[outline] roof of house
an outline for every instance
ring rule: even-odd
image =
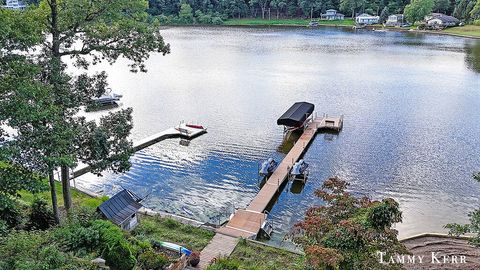
[[[98,208],[107,219],[118,225],[122,224],[125,220],[137,212],[143,206],[140,202],[141,198],[136,195],[132,192],[126,189],[124,189],[112,197],[108,200],[102,203]]]
[[[438,19],[442,21],[443,22],[453,22],[458,23],[459,21],[458,19],[452,16],[449,16],[444,14],[438,13],[432,13],[431,15],[432,19]]]
[[[296,102],[277,120],[277,124],[292,127],[297,127],[302,125],[309,116],[313,113],[314,109],[315,106],[313,104],[306,102]]]
[[[376,18],[379,16],[372,16],[372,15],[365,13],[361,13],[363,14],[357,15],[357,17],[368,18]]]

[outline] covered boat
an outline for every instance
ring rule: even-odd
[[[309,165],[302,159],[300,160],[294,164],[290,172],[290,178],[294,180],[302,180],[304,183],[308,175],[308,167]]]
[[[273,158],[268,158],[270,159],[266,160],[263,162],[259,171],[259,174],[263,176],[266,176],[272,173],[276,168],[278,164]]]
[[[313,104],[306,102],[296,102],[277,120],[277,124],[292,128],[302,127],[313,112],[315,107]]]

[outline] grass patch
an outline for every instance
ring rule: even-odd
[[[444,30],[443,31],[443,32],[458,35],[465,36],[480,37],[480,26],[474,25],[466,25],[464,26],[460,26],[448,28]]]
[[[94,209],[98,207],[100,204],[108,199],[108,197],[104,196],[100,198],[90,196],[75,189],[71,188],[70,192],[71,192],[73,206],[86,206]],[[20,196],[19,201],[28,205],[32,203],[36,197],[41,198],[48,202],[51,206],[51,197],[50,190],[35,194],[30,193],[26,191],[19,191]],[[62,207],[64,202],[63,199],[63,195],[61,183],[55,181],[55,186],[57,195],[58,205]],[[49,181],[45,180],[47,187]]]
[[[270,19],[248,18],[246,19],[230,19],[224,22],[224,25],[241,26],[306,26],[310,23],[310,19]],[[353,19],[346,19],[344,20],[318,20],[319,25],[338,26],[350,26],[354,25]]]
[[[205,247],[214,236],[214,232],[181,223],[175,220],[168,218],[164,218],[157,216],[153,217],[149,216],[140,216],[140,225],[137,226],[133,232],[134,235],[141,238],[150,240],[172,242],[184,246],[190,249],[200,251]]]
[[[274,248],[243,240],[241,240],[229,258],[235,261],[239,264],[239,269],[249,269],[264,270],[273,269],[296,270],[302,270],[306,268],[304,256],[281,249]]]

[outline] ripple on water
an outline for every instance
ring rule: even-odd
[[[379,199],[388,196],[399,200],[405,221],[397,227],[403,236],[429,231],[442,231],[444,223],[465,221],[467,211],[478,205],[479,185],[471,180],[471,174],[480,167],[480,126],[473,124],[480,122],[476,108],[480,108],[480,79],[477,54],[480,43],[470,40],[405,33],[378,33],[332,28],[309,29],[275,28],[176,28],[162,30],[163,35],[172,48],[172,53],[165,57],[154,55],[147,62],[148,74],[129,74],[126,60],[114,65],[101,65],[95,68],[107,70],[111,87],[124,95],[123,106],[134,108],[134,139],[140,139],[175,125],[178,121],[191,119],[208,127],[209,133],[192,141],[188,147],[180,146],[177,139],[164,141],[139,152],[132,157],[132,169],[126,174],[105,173],[103,177],[86,175],[76,180],[76,184],[95,191],[103,190],[105,194],[112,195],[124,186],[142,195],[150,194],[145,203],[149,207],[205,221],[217,220],[216,215],[232,211],[232,207],[245,207],[258,191],[257,169],[260,161],[272,155],[280,161],[285,155],[278,152],[282,139],[282,129],[275,124],[277,119],[293,102],[306,100],[315,103],[318,113],[345,114],[345,128],[339,135],[320,134],[313,142],[304,159],[311,164],[311,177],[305,186],[287,184],[270,214],[277,231],[286,232],[302,218],[307,207],[322,203],[313,194],[329,176],[337,176],[350,182],[352,192]]]

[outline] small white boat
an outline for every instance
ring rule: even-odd
[[[308,169],[309,165],[302,159],[300,160],[294,164],[290,172],[290,178],[293,180],[300,180],[304,182],[305,182],[308,175]]]
[[[269,158],[269,159],[264,161],[261,166],[259,172],[260,175],[265,176],[266,176],[274,172],[275,169],[277,168],[278,164],[273,158]]]
[[[94,97],[93,102],[100,105],[106,105],[115,103],[120,100],[123,96],[123,95],[112,93],[107,93],[97,98],[95,98]]]

